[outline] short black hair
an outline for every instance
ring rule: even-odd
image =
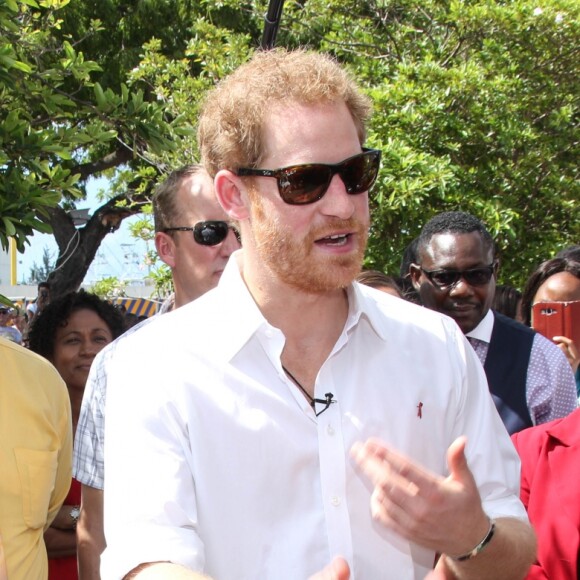
[[[125,329],[123,317],[113,305],[94,294],[81,290],[77,292],[70,292],[49,303],[44,309],[34,320],[29,332],[29,349],[52,361],[54,353],[56,333],[58,328],[66,325],[72,313],[79,310],[90,310],[94,312],[106,323],[114,339],[121,335]]]
[[[482,221],[471,214],[461,211],[450,211],[441,213],[435,216],[425,224],[419,236],[417,244],[416,253],[417,260],[426,248],[433,237],[438,234],[448,233],[459,234],[467,234],[475,232],[481,235],[484,242],[491,251],[495,258],[496,248],[494,240]]]

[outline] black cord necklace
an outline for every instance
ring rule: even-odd
[[[333,394],[329,392],[325,394],[325,399],[320,399],[312,397],[294,376],[283,364],[282,368],[287,375],[297,387],[301,390],[308,400],[311,406],[314,411],[316,416],[318,416],[328,409],[330,404],[337,402],[333,400]],[[316,405],[317,403],[325,406],[323,409],[317,413],[316,410]]]

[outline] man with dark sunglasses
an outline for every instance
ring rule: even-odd
[[[155,232],[155,244],[158,255],[171,269],[175,296],[174,307],[177,308],[198,298],[217,284],[230,255],[240,247],[236,231],[215,197],[212,180],[204,169],[198,165],[189,165],[173,172],[158,188],[153,199]]]
[[[182,578],[319,580],[423,578],[431,573],[438,553],[437,573],[458,578],[521,578],[533,558],[533,536],[519,497],[518,458],[491,402],[481,366],[456,325],[444,317],[353,281],[361,268],[369,227],[369,192],[379,175],[380,152],[364,146],[370,104],[347,72],[328,56],[311,52],[274,50],[257,54],[209,93],[201,113],[198,140],[205,166],[214,178],[217,198],[230,218],[239,224],[244,249],[232,256],[216,289],[174,313],[160,318],[122,342],[108,369],[113,387],[107,399],[105,517],[107,543],[102,566],[107,578]]]
[[[164,304],[161,313],[177,309],[198,298],[216,285],[231,254],[240,247],[237,232],[216,199],[211,178],[200,165],[191,164],[174,171],[159,185],[153,198],[153,213],[155,228],[155,244],[159,256],[171,269],[174,292]],[[105,545],[103,529],[103,492],[104,478],[103,449],[105,402],[107,387],[107,362],[116,350],[118,340],[102,351],[96,359],[86,387],[75,440],[73,472],[82,485],[82,509],[77,528],[79,569],[81,580],[98,580],[100,555]],[[151,319],[131,329],[123,337],[149,323]]]
[[[425,225],[419,237],[417,252],[417,262],[410,269],[414,285],[419,293],[423,305],[453,318],[470,341],[484,367],[493,399],[505,425],[510,434],[528,427],[568,415],[576,408],[575,382],[568,363],[560,350],[548,340],[527,327],[492,310],[498,267],[494,241],[482,222],[473,215],[463,212],[446,212],[436,216]]]

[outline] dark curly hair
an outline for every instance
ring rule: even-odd
[[[50,360],[53,358],[57,329],[66,325],[72,313],[81,310],[90,310],[94,312],[106,323],[114,339],[120,336],[125,331],[124,320],[121,314],[113,305],[94,294],[81,290],[77,292],[70,292],[49,303],[45,308],[35,319],[29,331],[29,349]]]
[[[580,279],[580,262],[564,257],[561,258],[557,257],[543,262],[529,278],[522,293],[522,301],[521,306],[523,322],[527,325],[531,327],[531,316],[533,300],[540,287],[547,279],[556,274],[563,272],[567,272]]]

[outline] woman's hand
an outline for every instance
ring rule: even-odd
[[[71,512],[75,507],[78,508],[79,506],[64,504],[60,509],[55,518],[51,524],[51,527],[57,529],[65,531],[75,530],[77,521],[70,516]]]
[[[580,356],[579,347],[575,344],[573,340],[563,336],[555,336],[552,340],[563,352],[571,365],[574,373],[576,372],[579,366],[580,362]]]

